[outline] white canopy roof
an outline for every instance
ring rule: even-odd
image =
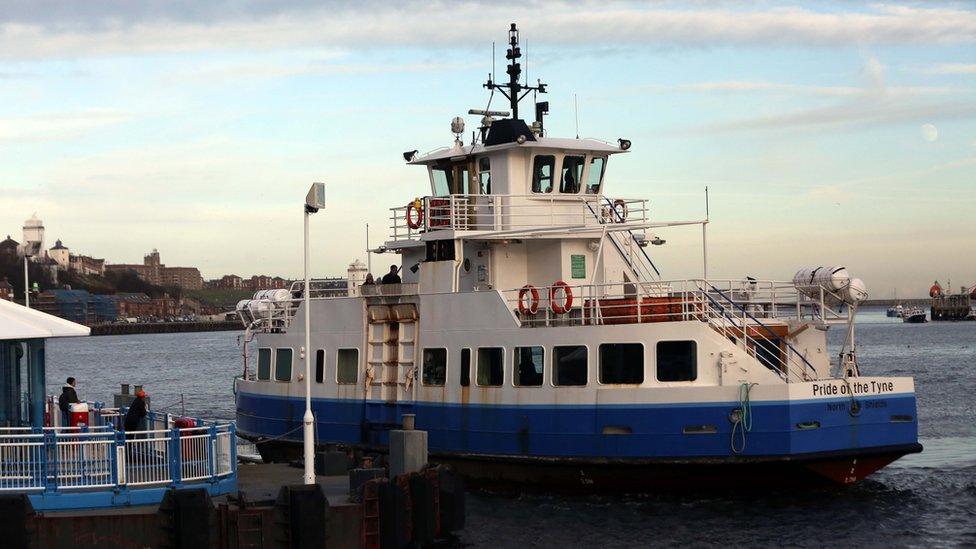
[[[89,328],[73,322],[38,311],[0,298],[0,341],[11,340],[62,337],[87,336],[90,332]]]

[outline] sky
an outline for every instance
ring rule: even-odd
[[[547,129],[552,136],[575,136],[574,97],[582,137],[632,140],[633,148],[607,165],[607,195],[649,199],[654,220],[702,218],[705,188],[709,189],[708,255],[710,277],[788,279],[802,267],[841,264],[866,281],[872,298],[923,296],[934,279],[957,286],[976,284],[976,10],[974,2],[861,3],[857,2],[492,2],[132,1],[53,2],[0,0],[0,234],[20,239],[22,222],[35,212],[45,222],[48,247],[59,237],[72,251],[122,263],[138,262],[155,247],[169,266],[198,266],[207,279],[227,274],[300,276],[302,269],[302,203],[310,182],[326,182],[327,208],[311,218],[313,275],[342,275],[352,259],[365,259],[365,223],[374,247],[389,234],[389,209],[430,193],[424,169],[403,164],[402,151],[451,145],[450,120],[488,102],[482,83],[491,69],[493,40],[501,76],[508,25],[519,23],[529,78],[549,83]],[[659,233],[668,243],[651,250],[666,279],[701,276],[701,230],[678,227]],[[373,256],[380,266],[395,258]]]

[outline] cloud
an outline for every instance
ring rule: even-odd
[[[131,118],[131,114],[112,110],[87,110],[73,113],[50,113],[0,119],[0,142],[7,141],[54,141],[70,139],[78,137],[89,131],[120,123]]]
[[[949,119],[958,119],[976,116],[976,103],[970,100],[933,101],[923,96],[934,94],[973,91],[968,89],[931,87],[886,87],[883,64],[876,57],[868,57],[862,70],[867,82],[863,87],[847,87],[797,86],[785,84],[755,83],[745,86],[717,86],[712,89],[722,89],[802,92],[839,97],[839,102],[833,104],[710,124],[697,130],[716,131],[771,130],[814,128],[834,128],[855,125],[865,126]]]
[[[524,4],[484,2],[444,3],[405,2],[401,3],[319,4],[303,1],[271,4],[262,2],[237,3],[131,2],[112,1],[99,3],[67,3],[50,10],[29,1],[6,6],[0,30],[0,59],[60,58],[210,50],[266,50],[270,48],[320,47],[368,48],[431,47],[474,48],[500,38],[509,21],[519,21],[534,44],[580,47],[630,45],[669,47],[748,46],[805,46],[828,47],[873,44],[976,44],[976,11],[962,9],[871,6],[853,11],[831,13],[798,8],[753,9],[703,8],[672,8],[665,4],[594,3],[588,4],[537,2]]]
[[[938,74],[976,74],[976,63],[972,64],[958,63],[943,63],[935,66],[930,72]]]
[[[741,93],[772,93],[776,94],[833,97],[859,97],[874,93],[871,88],[855,86],[819,86],[763,81],[752,81],[729,80],[721,81],[680,84],[640,86],[639,91],[662,92]],[[975,91],[964,88],[941,86],[891,86],[883,89],[885,94],[892,96],[936,95],[956,93],[962,91]]]

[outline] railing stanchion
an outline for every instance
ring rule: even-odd
[[[171,480],[174,486],[180,486],[182,482],[182,474],[181,467],[182,461],[181,457],[180,432],[179,427],[174,427],[168,430],[169,439],[167,442],[169,446],[169,460]]]
[[[208,430],[209,436],[210,457],[209,461],[210,473],[210,479],[211,483],[215,483],[217,480],[217,462],[219,449],[216,424],[211,424],[209,431]]]

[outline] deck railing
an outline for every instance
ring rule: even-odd
[[[817,298],[802,293],[790,282],[750,280],[712,280],[690,279],[639,283],[585,284],[514,289],[500,292],[523,327],[604,325],[684,321],[699,321],[708,323],[716,331],[788,381],[805,381],[815,377],[812,364],[790,344],[781,327],[784,320],[810,321],[827,324],[851,321],[850,308],[843,311],[836,305],[837,297],[825,291]]]
[[[598,227],[608,223],[646,223],[649,218],[648,202],[643,199],[615,199],[597,195],[537,194],[525,195],[467,195],[427,196],[420,200],[421,216],[413,204],[391,208],[390,227],[392,241],[417,239],[422,232],[441,230],[470,231],[516,231],[566,227]]]
[[[172,426],[172,416],[150,412],[148,418],[149,430],[124,432],[116,430],[109,424],[96,425],[90,428],[0,428],[0,493],[15,492],[50,495],[105,491],[138,490],[142,488],[178,487],[189,484],[217,483],[223,480],[236,478],[236,426],[232,423],[197,422],[199,426],[182,428]],[[110,424],[119,416],[106,415]]]

